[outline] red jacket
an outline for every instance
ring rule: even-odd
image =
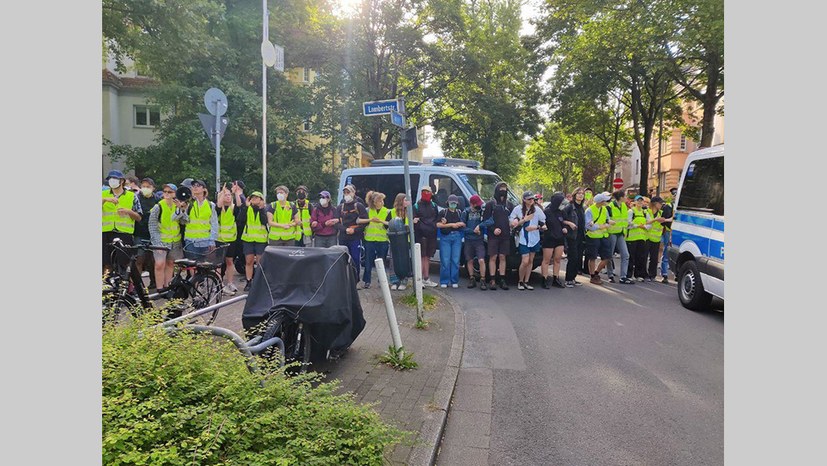
[[[325,226],[325,221],[338,218],[338,209],[334,206],[330,205],[326,208],[321,207],[320,205],[316,205],[311,214],[311,222],[318,222],[317,226],[312,228],[314,235],[321,236],[331,236],[337,234],[338,231],[335,225],[331,226]]]

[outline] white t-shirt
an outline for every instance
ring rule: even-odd
[[[535,246],[540,240],[540,231],[538,230],[526,231],[526,227],[531,226],[536,227],[539,222],[546,222],[546,217],[541,207],[535,205],[534,210],[534,214],[531,220],[523,224],[521,230],[515,238],[516,243],[531,247]],[[509,220],[519,220],[523,218],[522,204],[515,207],[509,216]]]

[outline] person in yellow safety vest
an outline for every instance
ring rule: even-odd
[[[661,257],[661,282],[665,284],[669,283],[668,277],[669,265],[667,249],[671,244],[671,227],[674,214],[674,202],[677,192],[677,187],[670,188],[670,193],[665,200],[662,208],[663,212],[663,216],[666,220],[662,222],[663,228],[660,251]]]
[[[585,251],[591,277],[590,282],[594,284],[602,284],[599,274],[607,264],[611,254],[610,245],[608,237],[608,231],[615,222],[609,218],[607,204],[612,198],[608,192],[603,192],[593,197],[594,203],[589,207],[585,209],[586,244]],[[598,255],[601,261],[597,263]]]
[[[635,278],[639,281],[643,281],[647,274],[646,267],[647,248],[648,244],[647,238],[649,227],[648,221],[650,217],[649,216],[648,210],[644,209],[645,198],[641,195],[637,195],[632,203],[628,216],[626,242],[630,252],[630,257],[629,268],[626,273],[628,278]]]
[[[615,251],[619,252],[621,257],[620,277],[619,282],[622,284],[634,284],[634,281],[627,277],[627,273],[630,255],[625,239],[628,222],[628,213],[629,209],[627,205],[625,193],[620,189],[612,193],[613,200],[607,206],[610,213],[610,218],[616,223],[608,230],[610,247],[612,254],[607,265],[607,273],[609,282],[615,283],[614,272],[614,260],[613,255]]]
[[[216,243],[216,246],[228,245],[224,251],[224,265],[222,268],[223,282],[223,293],[229,295],[234,295],[238,290],[234,283],[235,271],[234,260],[237,250],[237,242],[238,234],[237,219],[238,213],[241,207],[235,204],[233,193],[227,188],[225,183],[217,197],[216,204],[219,227],[219,231]]]
[[[120,238],[124,244],[132,245],[135,222],[140,221],[143,213],[140,202],[133,192],[125,189],[126,180],[122,172],[112,169],[104,180],[110,188],[101,190],[102,198],[102,265],[104,274],[108,273],[112,265],[112,254],[113,250],[111,244],[115,238]],[[128,258],[118,254],[115,259],[122,265],[126,265]]]
[[[277,200],[269,205],[267,213],[268,224],[270,228],[268,244],[271,246],[295,246],[295,228],[299,221],[298,212],[295,206],[287,200],[289,192],[287,187],[280,185],[275,188]]]
[[[360,218],[356,220],[356,224],[366,224],[363,241],[366,256],[365,261],[365,268],[363,276],[364,289],[370,288],[371,282],[371,275],[375,259],[380,258],[384,260],[388,253],[389,246],[387,230],[389,222],[392,218],[392,211],[384,206],[385,194],[380,192],[373,192],[370,198],[371,205],[369,206],[367,218]]]
[[[241,234],[242,251],[245,257],[245,272],[246,284],[243,291],[249,291],[254,274],[255,267],[260,261],[268,242],[267,215],[268,207],[265,203],[263,193],[254,190],[246,200],[246,209],[240,209],[237,218],[237,224]]]
[[[308,191],[305,186],[299,186],[296,190],[297,199],[295,203],[295,207],[297,211],[297,224],[295,228],[295,246],[302,247],[311,247],[313,234],[311,226],[311,216],[314,207],[307,198]]]
[[[183,236],[184,242],[184,254],[186,258],[203,261],[208,258],[208,254],[214,250],[219,229],[217,212],[215,204],[207,198],[206,183],[202,180],[192,180],[191,185],[192,199],[188,202],[188,206],[182,219],[182,223],[186,225]]]
[[[657,268],[660,261],[659,253],[663,234],[663,222],[667,220],[663,215],[662,207],[664,202],[661,197],[656,196],[651,199],[649,211],[651,216],[649,222],[650,228],[647,234],[648,244],[648,265],[646,281],[651,282],[657,277]]]
[[[176,185],[170,183],[162,186],[162,199],[149,212],[149,229],[152,246],[168,247],[170,251],[153,250],[157,290],[165,289],[173,278],[174,268],[174,261],[183,258],[183,252],[181,228],[180,222],[188,203],[177,200],[175,196],[177,189]]]

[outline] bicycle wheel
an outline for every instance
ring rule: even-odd
[[[188,303],[194,310],[202,309],[209,306],[219,303],[222,299],[222,282],[219,276],[214,273],[202,273],[198,272],[193,278],[191,282],[192,286]],[[199,317],[204,321],[204,325],[210,325],[216,318],[218,313],[218,309]]]
[[[276,311],[268,319],[264,325],[264,329],[262,333],[262,341],[275,337],[281,338],[285,346],[285,355],[278,355],[275,350],[268,350],[263,353],[264,357],[271,359],[278,356],[283,359],[280,361],[284,364],[300,360],[301,364],[298,368],[291,368],[287,373],[305,373],[307,370],[311,361],[312,343],[312,339],[306,325],[288,318],[285,313]]]

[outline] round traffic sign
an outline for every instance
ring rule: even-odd
[[[619,189],[622,188],[624,183],[623,182],[622,178],[615,178],[612,184],[615,189]]]
[[[277,60],[277,56],[275,48],[273,44],[268,40],[266,40],[261,43],[261,55],[266,66],[271,67],[275,66]]]
[[[210,114],[217,116],[222,116],[226,113],[228,105],[226,96],[220,89],[214,88],[209,88],[204,95],[204,103]]]

